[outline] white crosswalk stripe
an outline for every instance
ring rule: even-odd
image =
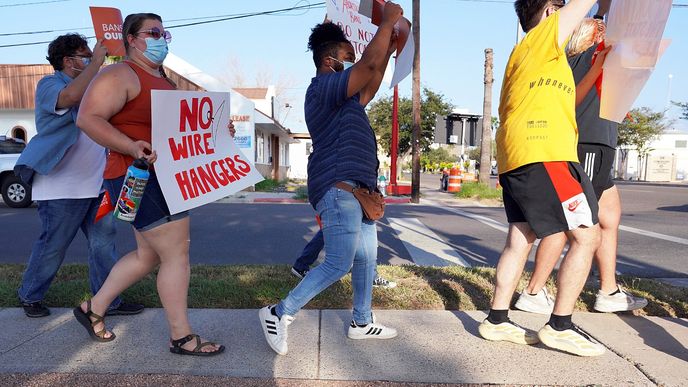
[[[455,249],[448,245],[435,233],[417,219],[415,218],[388,218],[390,225],[395,231],[409,253],[412,259],[416,264],[424,266],[443,266],[458,265],[466,267],[471,266]]]

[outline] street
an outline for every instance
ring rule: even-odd
[[[388,204],[385,216],[378,224],[379,251],[378,259],[381,264],[398,264],[486,266],[495,266],[506,237],[506,219],[502,208],[450,205],[442,204],[435,198],[448,199],[450,194],[436,192],[439,176],[423,175],[423,198],[420,205],[408,204]],[[309,204],[231,203],[213,203],[194,210],[191,219],[191,259],[193,264],[291,264],[317,229],[313,210]],[[622,199],[622,226],[619,234],[618,273],[642,277],[688,277],[685,249],[688,245],[688,186],[619,182],[618,186]],[[40,232],[40,225],[35,206],[24,209],[13,209],[0,204],[0,216],[5,247],[0,252],[0,263],[25,263],[30,253],[31,247]],[[87,251],[84,236],[79,234],[67,253],[66,263],[86,263]],[[121,255],[135,247],[133,235],[126,223],[118,222],[117,249]],[[532,252],[528,267],[532,269]]]

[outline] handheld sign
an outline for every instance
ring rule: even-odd
[[[600,117],[620,123],[632,106],[654,69],[655,65],[669,44],[669,40],[661,40],[672,5],[672,0],[626,0],[612,2],[606,34],[605,44],[614,46],[608,54],[603,65],[602,92],[600,99]]]
[[[108,56],[125,56],[125,51],[122,33],[122,28],[123,20],[120,10],[116,8],[102,7],[89,7],[92,19],[96,37],[98,41],[104,40],[104,44],[108,50]]]
[[[260,174],[234,143],[228,131],[230,98],[230,93],[153,90],[151,94],[152,101],[152,147],[157,152],[158,158],[154,165],[158,180],[171,213],[174,214],[206,204],[230,195],[263,180]]]
[[[395,68],[390,87],[394,87],[411,73],[413,68],[413,61],[415,50],[414,38],[411,32],[411,22],[407,19],[403,17],[395,24],[395,29],[398,33],[396,54]],[[384,12],[385,0],[361,0],[359,10],[360,14],[370,19],[374,25],[379,26]]]

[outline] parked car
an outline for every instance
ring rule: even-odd
[[[31,193],[31,188],[14,175],[13,169],[18,159],[20,154],[26,146],[23,142],[0,137],[0,191],[3,200],[8,207],[19,208],[27,207],[32,204]]]

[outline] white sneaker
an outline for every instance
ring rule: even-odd
[[[529,294],[525,289],[522,291],[515,305],[516,308],[520,310],[533,313],[549,315],[553,312],[554,306],[554,299],[547,291],[544,286],[539,292],[534,295]]]
[[[287,329],[294,319],[294,317],[289,315],[283,315],[281,319],[271,313],[271,309],[275,306],[273,305],[260,309],[259,313],[259,317],[263,332],[268,343],[273,350],[280,355],[285,355],[288,351],[287,337],[288,337]]]
[[[634,296],[625,291],[622,287],[617,285],[618,291],[611,295],[605,294],[598,290],[594,307],[595,310],[601,312],[616,312],[637,310],[645,307],[649,303],[645,298]]]
[[[356,340],[365,339],[390,339],[396,337],[397,333],[396,329],[380,324],[375,322],[375,316],[373,313],[372,318],[372,322],[366,325],[360,326],[358,325],[352,320],[348,330],[348,338]]]
[[[389,281],[384,278],[380,276],[376,276],[376,277],[373,282],[373,287],[380,287],[389,289],[397,287],[397,283],[393,281]]]
[[[498,324],[494,324],[486,319],[479,325],[479,333],[484,339],[492,341],[507,341],[519,344],[531,345],[535,344],[539,341],[535,332],[524,328],[516,324],[509,320],[509,321]]]
[[[546,346],[577,355],[582,356],[599,356],[605,353],[605,347],[590,337],[574,325],[569,329],[562,331],[557,331],[547,324],[538,332],[538,336],[541,342]]]

